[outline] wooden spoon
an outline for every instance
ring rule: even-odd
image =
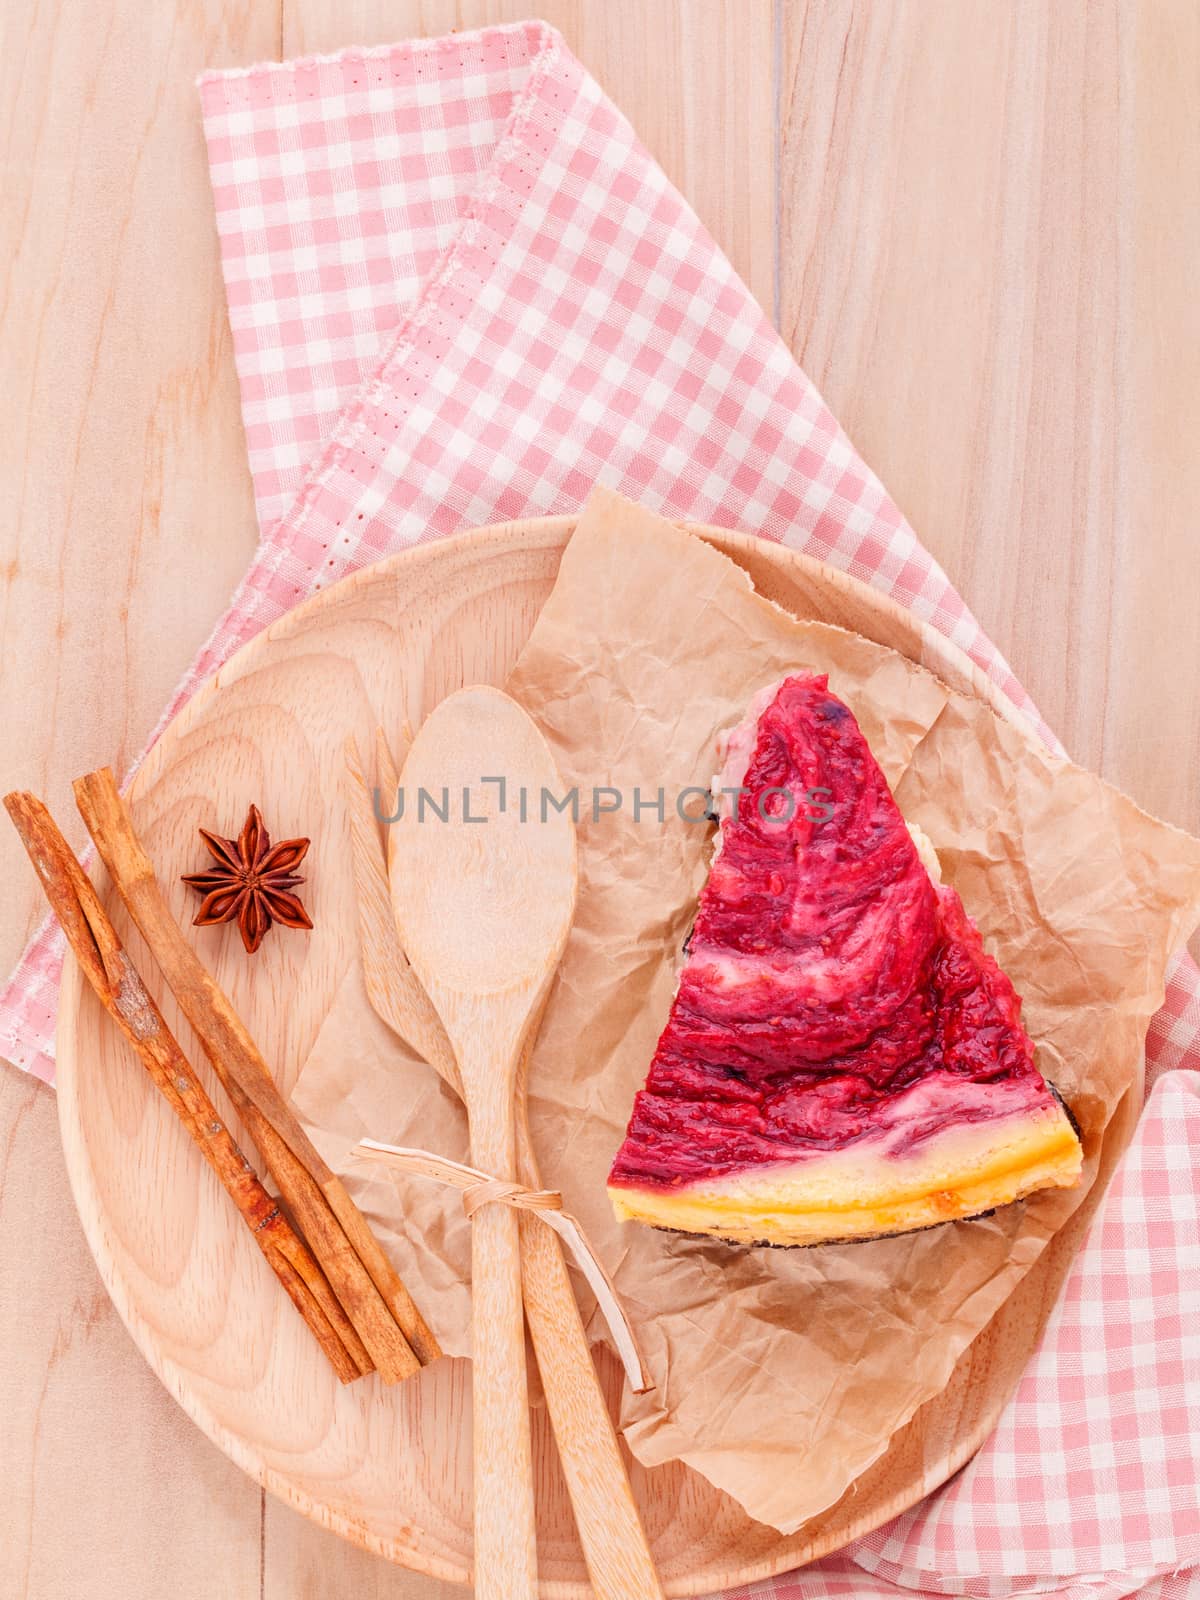
[[[542,1220],[524,1211],[519,1216],[523,1288],[527,1320],[535,1348],[555,1438],[596,1600],[662,1600],[662,1591],[613,1424],[595,1369],[558,1238]],[[360,956],[368,999],[382,1020],[425,1059],[460,1098],[462,1092],[457,1063],[440,1020],[410,966],[395,925],[379,831],[356,743],[350,738],[346,746],[347,796],[360,933]],[[517,1092],[517,1168],[519,1180],[533,1190],[544,1188],[529,1131],[524,1093]],[[399,778],[388,744],[380,731],[376,740],[375,779],[389,809],[398,791]],[[641,1393],[650,1383],[638,1359],[629,1381]]]
[[[502,1180],[515,1180],[515,1091],[522,1050],[565,946],[575,908],[577,877],[574,825],[566,812],[541,804],[542,791],[557,797],[562,784],[543,736],[518,703],[492,687],[463,688],[442,702],[421,727],[401,773],[405,806],[391,833],[393,908],[407,957],[442,1020],[457,1060],[468,1117],[473,1164]],[[535,1600],[537,1584],[533,1486],[517,1220],[512,1208],[493,1202],[473,1216],[472,1291],[475,1535],[474,1577],[477,1600]]]

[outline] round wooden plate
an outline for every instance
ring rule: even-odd
[[[471,1556],[469,1364],[448,1360],[389,1390],[375,1377],[341,1388],[197,1152],[71,965],[63,986],[58,1041],[58,1103],[67,1164],[83,1226],[112,1300],[152,1367],[199,1426],[245,1470],[312,1519],[399,1563],[447,1580],[469,1583]],[[350,961],[356,938],[353,883],[339,776],[348,733],[369,750],[375,726],[415,725],[447,693],[467,681],[504,682],[551,588],[574,520],[560,517],[507,524],[409,550],[330,586],[256,638],[198,692],[151,752],[131,789],[135,816],[178,916],[189,921],[193,908],[178,875],[197,868],[197,825],[235,831],[249,802],[265,800],[273,834],[313,836],[305,893],[316,932],[268,939],[250,971],[231,928],[206,933],[203,952],[289,1091]],[[694,1595],[778,1573],[835,1550],[908,1507],[959,1469],[988,1435],[1034,1346],[1101,1184],[960,1362],[947,1388],[919,1412],[841,1502],[787,1538],[758,1523],[689,1468],[631,1469],[634,1484],[668,1593]],[[876,591],[798,554],[742,534],[696,529],[750,572],[758,590],[796,614],[848,626],[927,665],[955,689],[986,698],[998,713],[1025,728],[1019,713],[955,647]],[[535,1414],[542,1594],[572,1600],[590,1593],[544,1410]],[[1134,1087],[1104,1142],[1107,1166],[1127,1143],[1141,1098]],[[156,971],[112,897],[109,910],[152,986]],[[203,1058],[168,995],[163,1010],[193,1061]],[[606,1383],[619,1378],[601,1352]]]

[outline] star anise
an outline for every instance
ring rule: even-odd
[[[312,929],[312,922],[293,890],[304,880],[294,872],[307,853],[311,840],[304,838],[291,839],[273,846],[257,806],[251,806],[239,838],[226,839],[201,828],[200,833],[218,865],[204,872],[183,876],[183,881],[205,896],[193,925],[210,926],[236,920],[244,947],[249,954],[256,952],[273,921],[290,928]]]

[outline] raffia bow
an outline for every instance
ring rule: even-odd
[[[635,1392],[641,1393],[653,1387],[648,1375],[632,1329],[612,1283],[579,1222],[564,1209],[561,1192],[530,1189],[428,1151],[392,1145],[364,1138],[350,1151],[352,1156],[385,1164],[396,1170],[422,1176],[460,1190],[465,1214],[470,1217],[484,1205],[498,1203],[534,1213],[561,1238],[594,1293],[628,1379]]]

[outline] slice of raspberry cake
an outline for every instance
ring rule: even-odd
[[[986,951],[956,892],[937,881],[937,860],[926,840],[908,828],[851,712],[817,675],[796,675],[762,691],[726,742],[716,853],[688,944],[677,993],[608,1182],[618,1217],[741,1242],[805,1245],[882,1236],[978,1214],[1043,1188],[1073,1186],[1080,1176],[1082,1152],[1072,1119],[1037,1069],[1013,985]]]

